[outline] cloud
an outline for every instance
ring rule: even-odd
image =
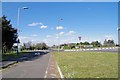
[[[65,28],[63,26],[59,26],[55,28],[58,29],[56,30],[63,29]]]
[[[43,28],[47,28],[49,26],[45,26],[44,25],[40,26],[41,30]]]
[[[40,22],[41,23],[34,22],[30,24],[27,25],[30,26],[35,26],[44,25]]]
[[[59,34],[60,36],[64,35],[64,32],[60,32]]]
[[[56,39],[60,38],[58,37],[57,35]]]
[[[45,36],[48,38],[49,38],[53,37],[50,35]]]
[[[70,31],[66,34],[71,36],[76,34],[76,32],[74,31]]]
[[[39,35],[33,34],[30,36],[37,37]]]
[[[30,37],[23,36],[19,36],[20,39],[28,39]]]
[[[30,24],[27,25],[30,26],[40,26],[41,29],[46,28],[48,28],[48,26],[45,26],[43,23],[39,22],[34,22]]]
[[[108,41],[108,39],[113,39],[113,36],[111,35],[105,35],[105,37]]]
[[[112,35],[105,35],[105,37],[106,37],[109,38],[107,37],[112,37]]]

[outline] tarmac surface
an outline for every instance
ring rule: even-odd
[[[45,72],[48,66],[49,60],[51,54],[49,53],[46,54],[38,56],[35,57],[22,62],[18,64],[12,66],[12,67],[2,71],[2,78],[44,78],[45,74]]]

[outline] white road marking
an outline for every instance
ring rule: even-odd
[[[50,59],[52,55],[50,55],[47,68],[45,74],[44,78],[48,77],[47,76],[48,70]]]
[[[55,77],[57,75],[55,74],[50,74],[50,75]]]
[[[65,78],[64,77],[57,63],[58,62],[56,62],[59,73],[61,78]]]

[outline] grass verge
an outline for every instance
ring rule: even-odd
[[[118,55],[117,53],[101,52],[61,52],[59,53],[55,52],[53,53],[55,56],[56,61],[57,59],[58,64],[60,67],[63,74],[65,78],[117,78],[118,76]]]
[[[14,50],[14,52],[10,52],[8,53],[2,54],[2,60],[8,60],[14,58],[18,58],[22,56],[22,55],[29,54],[24,52],[28,52],[26,51],[19,52],[18,56],[17,54]]]

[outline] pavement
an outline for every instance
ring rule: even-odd
[[[0,62],[0,68],[5,68],[18,62],[16,61],[2,61],[4,62]]]

